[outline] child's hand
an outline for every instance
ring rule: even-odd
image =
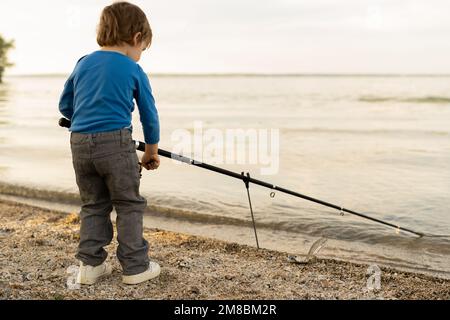
[[[152,154],[144,153],[141,160],[142,166],[147,170],[157,170],[160,164],[160,159],[158,155],[159,154]]]

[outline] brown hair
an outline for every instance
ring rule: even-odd
[[[137,40],[140,42],[147,42],[150,46],[152,39],[152,31],[146,16],[144,12],[136,5],[126,2],[116,2],[111,5],[104,8],[102,12],[97,30],[97,43],[101,46],[111,46],[120,45],[124,43],[134,45],[133,40],[134,35],[141,31],[141,37]]]

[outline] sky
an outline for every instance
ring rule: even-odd
[[[149,51],[144,52],[140,65],[149,73],[265,73],[372,74],[450,74],[450,0],[214,0],[146,0],[132,2],[138,5],[146,12],[154,33],[153,44]],[[15,39],[16,48],[9,56],[16,66],[8,70],[8,74],[23,74],[70,73],[79,57],[99,49],[96,40],[96,28],[102,8],[113,2],[100,0],[0,0],[0,32],[6,39]]]

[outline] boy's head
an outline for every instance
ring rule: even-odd
[[[139,60],[141,52],[150,46],[152,39],[152,31],[146,16],[144,12],[137,6],[127,2],[116,2],[111,5],[104,8],[101,15],[97,31],[97,42],[102,47],[114,47],[127,45],[131,47],[131,55],[135,62]]]

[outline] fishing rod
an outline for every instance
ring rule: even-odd
[[[258,249],[259,246],[252,206],[250,197],[249,188],[250,183],[287,194],[326,206],[340,211],[341,216],[347,213],[396,229],[397,232],[402,231],[410,233],[421,237],[426,236],[426,234],[396,225],[343,207],[318,199],[278,186],[269,183],[264,181],[252,178],[248,172],[245,175],[243,171],[241,174],[202,162],[177,154],[162,149],[158,149],[158,154],[163,157],[169,158],[191,165],[215,172],[244,181],[247,192],[252,219],[256,242]],[[62,127],[70,128],[71,122],[65,118],[61,118],[58,124]],[[140,141],[135,141],[137,150],[144,152],[145,150],[145,143]],[[275,194],[273,190],[270,195],[273,198]]]

